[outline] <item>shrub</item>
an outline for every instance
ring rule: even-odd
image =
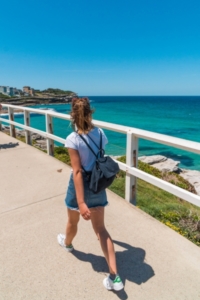
[[[70,160],[70,158],[67,148],[66,148],[62,146],[58,146],[60,147],[55,147],[54,150],[54,154],[55,158],[56,158],[69,165],[71,165]]]

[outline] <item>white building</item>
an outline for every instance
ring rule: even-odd
[[[5,86],[0,86],[0,93],[5,94],[7,94],[7,87]]]
[[[15,90],[17,90],[17,89],[12,87],[6,86],[0,86],[0,93],[1,93],[8,96],[14,96],[15,94]]]

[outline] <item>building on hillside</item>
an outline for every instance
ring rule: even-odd
[[[0,93],[1,93],[8,96],[14,96],[15,94],[15,88],[7,86],[0,86]]]
[[[7,93],[7,87],[5,86],[0,86],[0,93],[5,94]]]
[[[16,88],[13,88],[14,94],[14,96],[19,97],[21,96],[22,91]]]
[[[31,87],[27,86],[25,86],[24,85],[23,90],[24,93],[29,95],[32,96],[34,95],[34,91]]]
[[[12,87],[8,87],[8,92],[10,96],[14,96],[15,92],[14,94],[14,88]]]

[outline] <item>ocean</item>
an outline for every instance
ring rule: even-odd
[[[200,142],[200,96],[186,96],[112,96],[90,96],[91,105],[95,111],[93,117],[94,119],[124,125],[185,139],[193,141]],[[176,160],[180,161],[179,167],[188,169],[200,170],[200,155],[195,154],[185,151],[140,139],[139,142],[139,156],[144,155],[163,155]],[[109,143],[106,149],[106,154],[119,155],[124,155],[126,151],[126,135],[105,130],[109,140]],[[54,134],[64,138],[71,132],[70,122],[54,118],[53,122],[54,126]],[[64,104],[54,105],[42,105],[32,106],[35,108],[45,108],[52,109],[60,113],[69,113],[71,108],[70,104]],[[31,126],[45,131],[45,121],[43,116],[33,113],[31,116]],[[16,122],[23,123],[23,116],[18,113],[15,117]]]

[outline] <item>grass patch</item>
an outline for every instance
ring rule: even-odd
[[[58,146],[60,147],[55,147],[54,150],[54,157],[63,162],[69,165],[71,165],[69,154],[67,148],[66,148],[62,146]]]
[[[137,206],[144,211],[185,237],[200,247],[200,208],[185,201],[171,194],[140,179],[137,179]],[[142,162],[139,161],[138,168],[148,173],[157,177],[168,181],[187,190],[194,193],[194,189],[190,183],[185,180],[180,176],[174,173],[169,172],[168,174],[162,172]],[[123,198],[125,197],[125,172],[120,171],[117,177],[113,183],[110,188],[113,192],[119,195]],[[117,160],[125,162],[125,157],[121,157]],[[170,181],[172,177],[173,174],[173,182]]]

